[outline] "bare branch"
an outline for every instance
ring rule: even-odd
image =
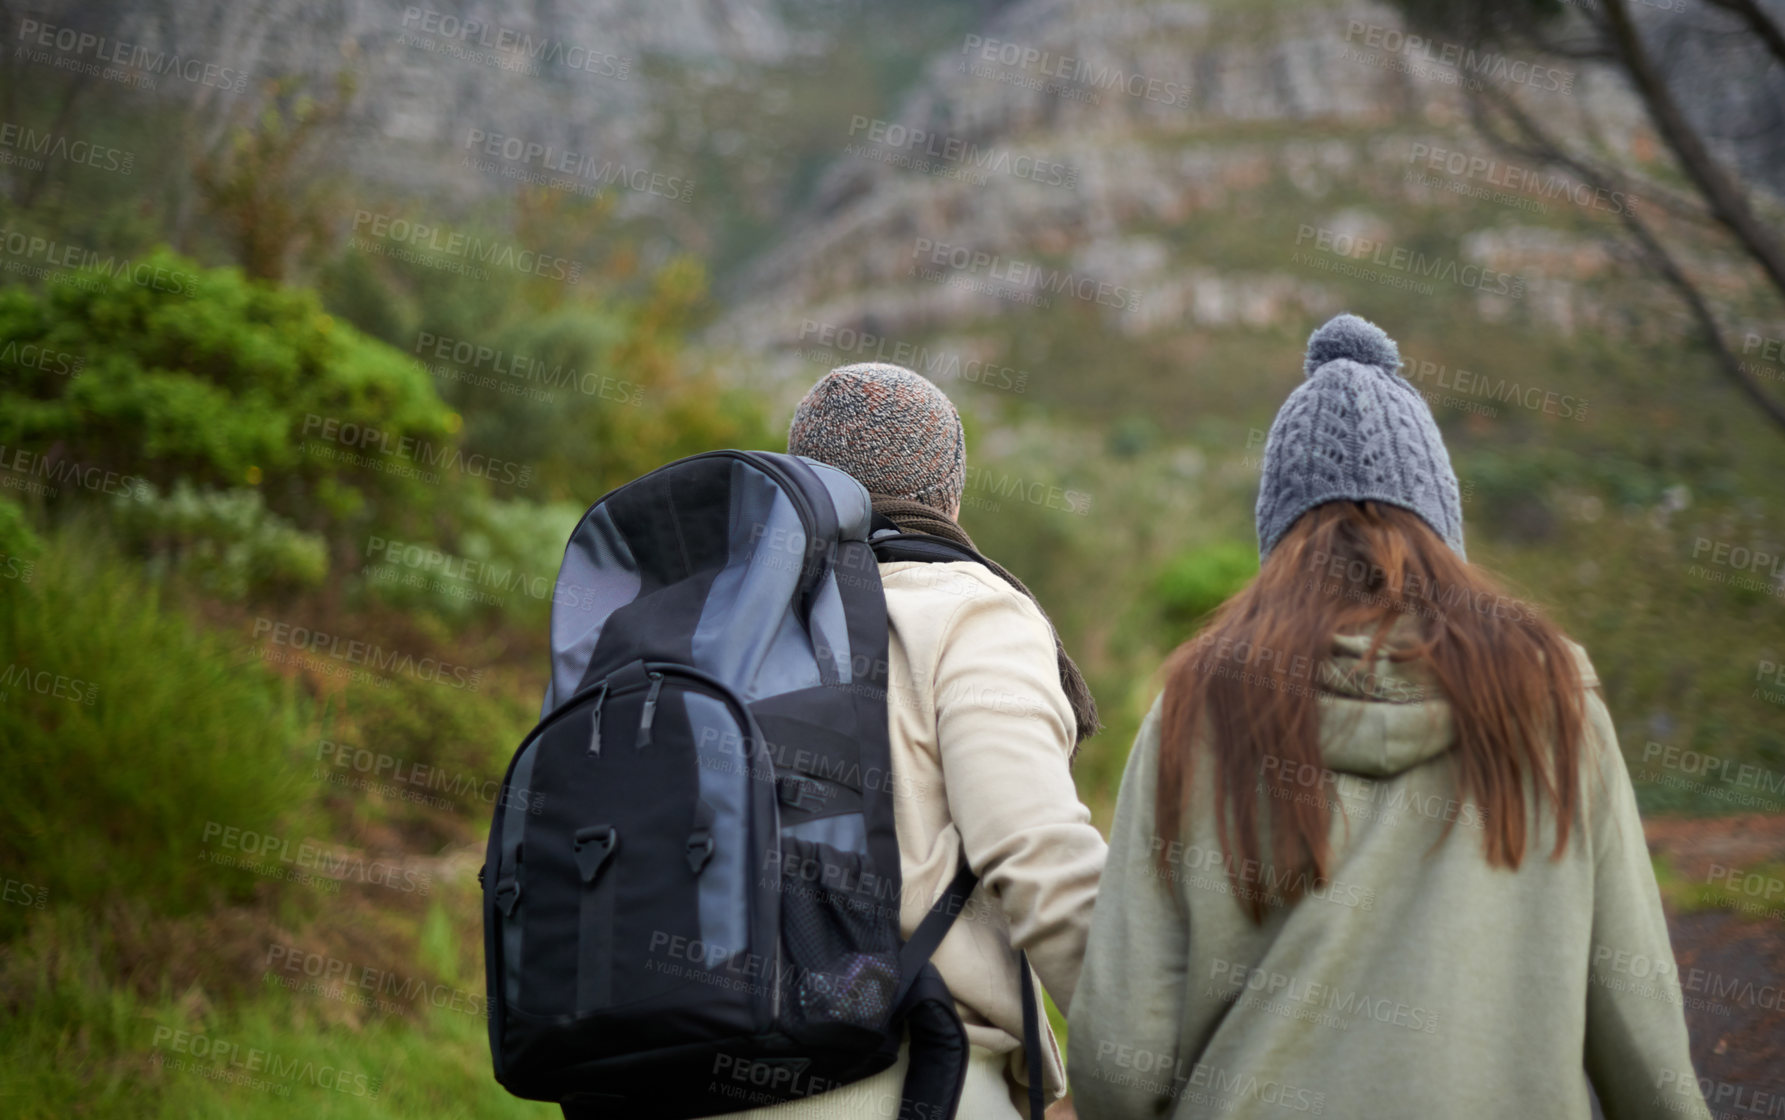
[[[1601,0],[1610,34],[1624,56],[1628,72],[1654,123],[1687,175],[1703,193],[1712,214],[1760,264],[1777,290],[1785,296],[1785,249],[1757,219],[1748,204],[1745,192],[1713,158],[1696,131],[1688,122],[1643,44],[1624,0]]]
[[[1739,16],[1763,43],[1778,61],[1785,65],[1785,33],[1754,0],[1706,0],[1710,4]]]
[[[1626,207],[1621,217],[1657,271],[1684,301],[1700,329],[1700,334],[1710,346],[1719,366],[1757,407],[1779,427],[1785,428],[1785,405],[1774,400],[1763,390],[1725,343],[1721,329],[1701,291],[1686,275],[1661,243],[1632,209]]]
[[[1725,343],[1722,330],[1701,291],[1631,206],[1625,205],[1618,214],[1657,273],[1682,299],[1710,348],[1721,371],[1775,423],[1785,429],[1785,405],[1768,396]],[[1565,169],[1593,187],[1610,189],[1597,166],[1570,153],[1504,91],[1490,91],[1496,105],[1525,137],[1523,143],[1490,133],[1493,138],[1530,157]]]

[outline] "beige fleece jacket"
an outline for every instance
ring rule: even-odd
[[[889,714],[894,801],[904,883],[901,930],[908,938],[966,857],[981,882],[932,958],[954,996],[972,1044],[1009,1055],[1013,1079],[1026,1086],[1028,1075],[1022,1055],[1019,949],[1027,952],[1035,973],[1062,1011],[1070,1008],[1107,849],[1078,795],[1067,765],[1075,731],[1072,711],[1060,685],[1051,628],[1036,604],[980,564],[902,562],[879,565],[889,623]],[[1064,1061],[1043,1017],[1046,1086],[1055,1097],[1064,1090]]]
[[[1554,815],[1545,812],[1518,871],[1490,867],[1484,856],[1479,809],[1456,798],[1451,707],[1417,665],[1362,662],[1366,640],[1341,636],[1320,687],[1323,768],[1309,768],[1307,791],[1333,804],[1331,882],[1254,926],[1236,900],[1216,827],[1208,751],[1196,751],[1184,834],[1162,838],[1153,826],[1161,707],[1147,716],[1128,762],[1112,827],[1110,858],[1070,1019],[1070,1066],[1075,1104],[1084,1120],[1138,1117],[1281,1117],[1296,1113],[1346,1118],[1589,1118],[1589,1080],[1610,1120],[1708,1117],[1693,1072],[1669,937],[1628,772],[1590,665],[1578,655],[1588,690],[1580,816],[1563,858],[1553,861]],[[1269,873],[1247,866],[1241,885],[1268,889]],[[1170,875],[1153,862],[1163,848]]]

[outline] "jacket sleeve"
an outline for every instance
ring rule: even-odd
[[[1141,727],[1123,775],[1110,837],[1109,860],[1095,912],[1076,1002],[1069,1017],[1068,1070],[1075,1106],[1084,1120],[1121,1119],[1167,1115],[1172,1111],[1181,1065],[1177,1052],[1184,1013],[1189,918],[1170,880],[1159,875],[1156,863],[1155,795],[1158,769],[1160,705],[1157,701]]]
[[[1036,974],[1062,1011],[1071,1005],[1107,847],[1079,799],[1068,765],[1076,723],[1060,683],[1053,633],[1037,607],[1014,593],[988,590],[965,599],[945,628],[937,660],[935,690],[938,742],[949,812],[962,838],[965,858],[1008,919],[1013,946],[1027,952]]]
[[[1582,769],[1589,775],[1587,825],[1594,854],[1593,923],[1586,1021],[1585,1066],[1608,1120],[1673,1120],[1709,1116],[1692,1065],[1674,954],[1629,774],[1607,709],[1596,690],[1587,692]]]

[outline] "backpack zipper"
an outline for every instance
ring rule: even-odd
[[[650,746],[652,741],[652,729],[659,697],[663,681],[663,673],[653,670],[649,675],[651,683],[642,709],[635,746],[640,751]]]
[[[601,737],[600,725],[604,703],[609,691],[609,683],[604,679],[601,683],[594,699],[592,714],[592,730],[587,753],[591,757],[600,757]]]

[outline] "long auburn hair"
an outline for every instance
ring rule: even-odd
[[[1193,750],[1210,750],[1217,822],[1236,896],[1260,924],[1269,905],[1283,905],[1330,880],[1330,805],[1322,785],[1310,797],[1306,774],[1324,774],[1320,744],[1319,682],[1337,633],[1371,635],[1363,666],[1372,667],[1397,620],[1413,619],[1419,639],[1412,647],[1388,649],[1393,661],[1423,660],[1452,709],[1455,729],[1453,756],[1460,802],[1473,802],[1484,818],[1488,864],[1516,869],[1526,854],[1528,782],[1538,791],[1537,807],[1554,806],[1557,840],[1551,859],[1563,855],[1578,806],[1577,778],[1584,717],[1582,681],[1572,650],[1560,629],[1529,605],[1507,595],[1490,575],[1459,557],[1415,514],[1383,503],[1338,501],[1316,507],[1300,517],[1275,547],[1253,581],[1219,608],[1202,631],[1177,649],[1166,664],[1156,809],[1159,836],[1178,838],[1190,795]],[[1242,869],[1269,868],[1269,891]]]

